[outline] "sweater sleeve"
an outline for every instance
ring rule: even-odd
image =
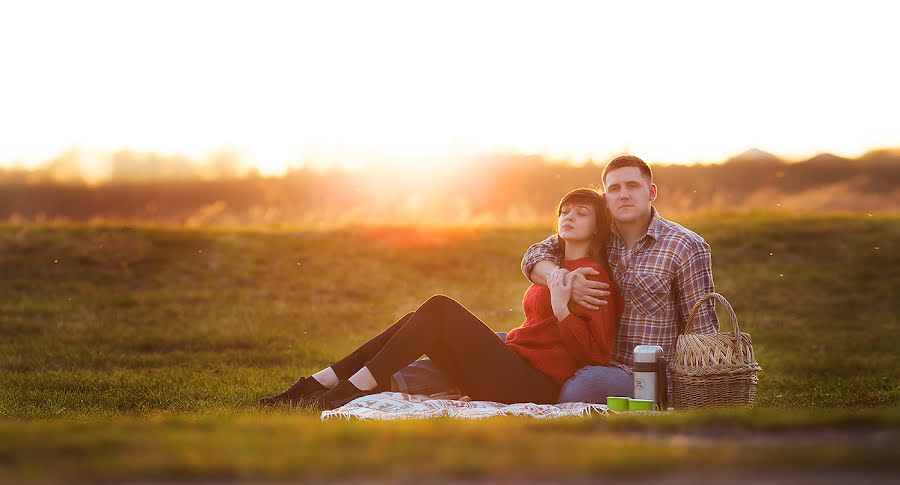
[[[616,337],[617,300],[612,299],[608,305],[601,305],[598,310],[588,310],[575,304],[569,303],[570,313],[559,325],[561,339],[568,352],[583,365],[609,365]],[[610,282],[603,278],[594,276],[589,278],[596,281]]]

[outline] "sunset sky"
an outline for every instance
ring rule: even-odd
[[[239,153],[264,173],[276,174],[308,162],[358,167],[379,159],[398,160],[397,164],[452,163],[454,155],[496,151],[519,151],[575,160],[602,159],[625,150],[658,162],[718,161],[754,146],[787,157],[805,157],[824,150],[851,157],[876,147],[900,146],[899,8],[887,1],[617,2],[331,2],[119,1],[0,2],[0,165],[34,166],[72,147],[99,154],[125,148],[202,158],[219,149]],[[86,170],[103,171],[86,156]]]

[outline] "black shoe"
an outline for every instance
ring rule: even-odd
[[[374,390],[361,390],[357,388],[348,380],[341,380],[335,387],[317,395],[309,401],[309,405],[318,409],[327,410],[338,408],[359,397],[368,395],[378,392]]]
[[[273,406],[282,403],[288,403],[294,405],[304,405],[308,404],[308,400],[314,396],[328,389],[312,377],[302,377],[295,382],[285,391],[275,396],[263,398],[259,400],[259,404],[265,406]]]

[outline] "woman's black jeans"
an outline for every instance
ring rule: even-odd
[[[437,295],[430,298],[414,312],[406,315],[377,336],[340,361],[331,366],[340,379],[347,379],[364,366],[368,368],[381,388],[389,387],[391,375],[425,354],[466,394],[474,400],[487,400],[505,403],[529,402],[540,403],[555,403],[560,389],[559,385],[548,376],[537,370],[510,348],[485,324],[459,303],[447,296]]]

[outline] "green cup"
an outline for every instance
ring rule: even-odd
[[[620,412],[629,411],[629,397],[617,397],[611,396],[606,399],[607,409],[610,410]]]
[[[659,410],[659,406],[652,400],[636,399],[628,399],[628,411],[648,411]]]

